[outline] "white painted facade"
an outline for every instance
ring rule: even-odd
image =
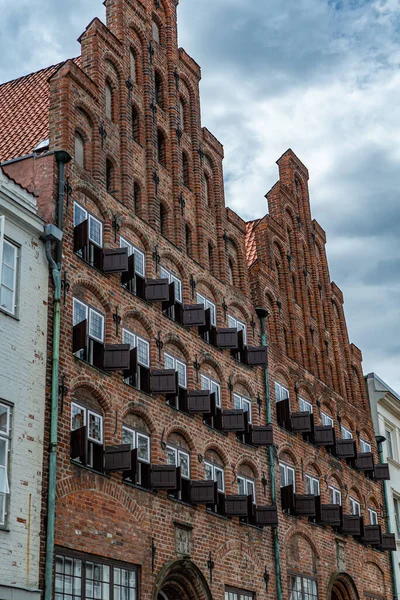
[[[383,461],[389,464],[391,480],[385,482],[390,522],[390,532],[396,534],[397,551],[393,553],[395,573],[398,591],[400,593],[400,396],[395,392],[382,380],[375,373],[371,373],[366,376],[366,381],[374,427],[376,435],[384,436],[387,440],[382,444],[383,456]]]
[[[35,197],[10,180],[0,168],[0,600],[39,600],[39,568],[45,395],[47,333],[48,271],[44,243],[40,240],[44,227],[43,221],[38,217]]]

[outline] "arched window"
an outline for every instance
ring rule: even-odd
[[[75,134],[75,152],[74,150],[75,157],[75,161],[79,166],[84,167],[84,141],[82,136],[77,132]]]
[[[106,113],[106,117],[111,120],[113,119],[113,92],[111,87],[109,83],[106,83],[105,90]]]
[[[286,486],[293,485],[293,490],[295,493],[295,467],[292,459],[288,454],[283,454],[279,460],[280,472],[280,484],[281,488]]]
[[[185,235],[186,251],[189,257],[192,253],[192,247],[191,232],[190,228],[188,224],[186,224],[185,227]]]
[[[141,216],[141,207],[142,209],[141,200],[141,190],[139,184],[136,182],[134,182],[133,190],[134,202],[134,207],[135,213],[139,216]]]
[[[233,263],[231,259],[229,259],[228,264],[229,281],[230,285],[234,286],[234,268]]]
[[[130,53],[130,72],[131,82],[135,85],[137,81],[136,66],[136,59],[134,51],[131,48]]]
[[[185,128],[185,106],[183,101],[181,97],[179,106],[180,110],[180,128],[183,132]]]
[[[160,44],[160,29],[157,23],[153,20],[152,23],[152,35],[153,39],[156,43]]]
[[[190,188],[189,164],[189,159],[187,154],[184,150],[182,153],[182,161],[183,179],[184,185],[188,188]]]
[[[225,514],[225,491],[224,468],[223,462],[219,455],[214,451],[209,450],[205,453],[204,466],[206,480],[209,480],[217,482],[218,495],[217,504],[209,507],[209,509],[216,513]]]
[[[85,466],[87,466],[99,472],[103,472],[103,449],[104,439],[103,435],[104,427],[104,418],[102,410],[96,399],[84,390],[79,391],[77,390],[71,403],[71,459]]]
[[[106,188],[109,193],[113,193],[114,189],[114,167],[110,159],[106,159]]]
[[[185,502],[190,502],[190,451],[187,442],[182,436],[175,433],[173,433],[168,436],[166,451],[167,455],[167,464],[180,467],[181,483],[181,490],[172,494],[176,498]]]
[[[210,188],[210,180],[207,174],[204,174],[204,197],[205,203],[208,207],[210,204],[211,199]]]
[[[157,105],[162,109],[164,109],[163,85],[163,81],[161,76],[159,72],[157,70],[155,73],[155,96]]]
[[[320,478],[318,473],[315,467],[309,466],[305,475],[305,482],[306,494],[317,496],[321,495],[320,494]]]
[[[124,476],[124,480],[128,480],[135,484],[145,488],[150,488],[150,472],[151,450],[151,438],[149,429],[143,419],[135,415],[130,414],[125,417],[122,429],[122,444],[129,444],[132,450],[137,450],[137,460],[135,477],[133,481],[129,472]]]
[[[166,234],[166,211],[165,207],[163,203],[160,203],[160,230],[161,234],[165,236]]]
[[[161,164],[165,167],[166,167],[166,152],[165,137],[163,133],[159,128],[157,131],[157,142],[158,162]]]
[[[136,107],[132,106],[132,136],[134,140],[138,143],[140,143],[140,122],[139,113]]]

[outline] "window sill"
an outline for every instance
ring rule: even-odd
[[[196,510],[196,507],[192,504],[176,498],[173,495],[169,494],[168,495],[168,499],[179,504],[191,509]]]
[[[240,525],[254,529],[260,532],[263,532],[264,528],[257,525],[256,525],[249,523],[244,522],[239,519],[239,523]]]
[[[148,306],[153,306],[153,304],[140,296],[134,292],[130,292],[125,286],[121,284],[120,287],[127,292],[127,293],[143,302],[144,303]]]
[[[86,365],[92,369],[93,369],[99,373],[107,377],[111,377],[112,376],[112,372],[109,373],[95,366],[88,362],[83,359],[79,358],[73,354],[74,359]]]
[[[163,311],[162,310],[162,314],[170,321],[177,325],[182,329],[187,332],[189,332],[189,329],[185,327],[185,326],[174,319],[170,317]]]
[[[14,314],[11,313],[4,309],[0,307],[0,313],[13,319],[19,322],[20,320],[20,318]]]
[[[12,531],[5,525],[0,525],[0,532],[9,533]]]
[[[128,383],[123,379],[123,381],[124,385],[125,385],[139,393],[142,394],[147,397],[152,398],[153,398],[153,395],[151,393],[145,392]]]
[[[240,360],[236,359],[235,358],[231,356],[231,358],[234,362],[243,367],[247,369],[247,370],[251,372],[253,369],[253,368],[246,364],[241,362]]]
[[[98,273],[104,277],[107,277],[105,278],[110,279],[110,276],[93,265],[92,265],[87,261],[80,256],[76,252],[74,253],[78,260],[87,266],[91,269]]]
[[[111,479],[111,476],[103,472],[98,471],[88,466],[84,465],[77,461],[73,459],[70,459],[70,464],[71,464],[78,467],[90,472],[94,474],[100,475],[108,479]]]
[[[208,424],[203,421],[204,425],[206,425],[206,427],[212,431],[217,433],[225,437],[228,437],[229,434],[226,432],[221,431],[218,429],[217,429],[211,425]]]
[[[247,446],[245,447],[256,451],[257,450],[257,446],[248,443],[241,440],[236,437],[237,442],[244,446]],[[260,447],[262,447],[261,445]]]
[[[122,483],[127,486],[150,494],[155,496],[157,495],[156,492],[152,491],[152,490],[125,480],[122,480]]]
[[[222,515],[218,513],[214,512],[207,508],[206,509],[206,513],[207,515],[211,515],[220,519],[224,520],[228,522],[232,520],[230,519],[224,515]]]

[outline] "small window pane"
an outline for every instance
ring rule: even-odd
[[[96,244],[101,247],[102,247],[102,223],[90,215],[89,216],[89,239]]]
[[[176,277],[172,275],[171,278],[171,282],[175,283],[174,284],[175,290],[175,296],[177,301],[182,302],[182,287],[181,280]]]
[[[130,345],[130,349],[132,349],[136,347],[136,336],[131,332],[125,329],[123,329],[123,337],[122,335],[123,344],[128,344]]]
[[[362,453],[367,453],[371,452],[371,444],[367,441],[361,438],[360,440],[361,450]]]
[[[147,436],[138,433],[137,436],[138,459],[143,461],[146,462],[150,462],[150,438]]]
[[[214,479],[213,474],[213,469],[211,464],[205,463],[205,472],[206,480],[212,480]]]
[[[8,435],[9,429],[9,409],[6,405],[0,404],[0,433]]]
[[[87,313],[88,309],[87,306],[80,302],[75,299],[74,298],[73,305],[73,324],[74,326],[87,319]]]
[[[190,459],[188,454],[184,452],[179,452],[179,464],[181,468],[181,473],[182,477],[189,479],[190,477]]]
[[[164,363],[165,369],[174,369],[175,371],[175,362],[174,358],[167,354],[165,354],[164,357]]]
[[[167,464],[177,466],[177,451],[176,449],[169,446],[167,446]]]
[[[325,426],[329,426],[333,427],[333,420],[330,416],[325,413],[322,412],[321,415],[322,421],[322,425]]]
[[[131,449],[135,449],[135,433],[131,430],[125,427],[123,427],[122,432],[122,443],[125,444],[129,444],[131,447]]]
[[[231,328],[236,328],[237,324],[237,321],[232,316],[228,315],[228,327]]]
[[[141,338],[137,337],[137,352],[138,362],[144,366],[147,367],[149,366],[149,343]]]
[[[238,487],[239,495],[245,495],[246,493],[246,487],[244,478],[238,477]]]
[[[88,437],[94,441],[102,443],[102,417],[89,411],[88,418],[88,426],[89,428],[88,433]]]
[[[74,206],[74,225],[75,227],[86,220],[87,218],[87,211],[80,206],[79,204],[75,203]]]
[[[176,369],[178,373],[178,382],[181,387],[186,388],[186,365],[183,363],[177,360],[176,363]]]
[[[103,328],[104,320],[103,316],[91,309],[89,315],[89,335],[99,341],[103,342]]]
[[[217,482],[218,490],[222,492],[224,491],[224,474],[222,470],[216,467],[214,467],[215,473],[215,479]]]
[[[71,430],[73,431],[82,427],[86,425],[86,410],[83,408],[75,404],[71,404]]]
[[[144,253],[137,249],[138,248],[133,248],[133,251],[135,255],[135,270],[137,274],[143,277],[145,276],[145,258]]]

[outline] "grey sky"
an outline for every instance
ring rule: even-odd
[[[178,11],[180,43],[202,67],[202,121],[225,146],[226,203],[248,220],[266,213],[264,195],[277,180],[276,159],[290,146],[309,168],[312,213],[327,232],[331,278],[344,290],[350,339],[363,350],[365,373],[374,370],[396,390],[400,392],[400,246],[399,242],[400,204],[400,0],[207,0],[181,0]],[[67,3],[54,0],[0,0],[0,81],[8,80],[80,53],[75,40],[94,16],[104,19],[102,0],[71,0]]]

